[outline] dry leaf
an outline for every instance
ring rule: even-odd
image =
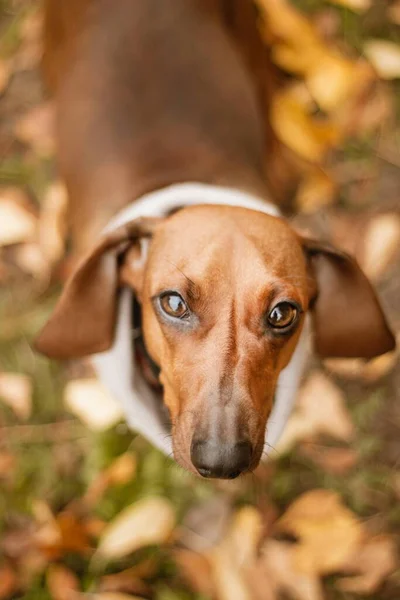
[[[386,579],[398,566],[398,559],[396,549],[396,545],[391,537],[386,535],[381,535],[368,540],[354,555],[342,571],[360,573],[360,575],[341,579],[337,584],[338,588],[345,592],[369,595],[374,594]]]
[[[17,188],[8,188],[1,191],[0,196],[0,247],[12,244],[29,241],[35,236],[37,222],[35,217],[27,210],[27,197]]]
[[[358,68],[356,63],[328,51],[319,52],[306,75],[306,82],[311,94],[320,107],[325,111],[329,113],[334,112],[357,91],[357,74]]]
[[[199,553],[183,549],[179,549],[174,552],[173,556],[177,564],[182,575],[196,593],[203,595],[207,597],[212,597],[213,593],[212,568],[210,562],[207,557]]]
[[[262,521],[260,513],[253,507],[248,506],[241,509],[236,513],[229,531],[224,540],[210,552],[208,556],[213,572],[218,598],[222,600],[251,600],[252,595],[246,579],[245,569],[255,562],[257,554],[257,549],[262,535]]]
[[[106,528],[100,539],[98,553],[105,558],[113,559],[125,556],[144,546],[167,543],[175,526],[175,514],[171,503],[163,497],[151,497],[142,500],[124,509]]]
[[[106,592],[102,593],[98,593],[90,595],[90,600],[143,600],[143,598],[139,598],[138,596],[133,596],[121,593],[115,592]]]
[[[313,163],[321,163],[329,149],[335,145],[339,139],[339,133],[332,124],[325,122],[317,122],[312,119],[294,93],[289,89],[276,94],[273,100],[271,108],[271,123],[278,138],[293,151],[303,158]]]
[[[51,561],[71,552],[86,555],[90,549],[90,544],[85,522],[79,518],[71,511],[66,510],[55,516],[48,505],[43,501],[39,500],[32,503],[32,510],[38,525],[38,528],[34,536],[36,544]]]
[[[400,0],[395,0],[387,9],[387,13],[390,20],[397,25],[400,25]]]
[[[394,350],[368,361],[361,359],[325,359],[324,364],[328,371],[330,371],[340,376],[350,379],[361,379],[369,383],[373,383],[389,374],[397,363],[398,355],[398,349]],[[399,344],[400,339],[397,342],[397,349]]]
[[[371,6],[371,0],[328,0],[332,3],[340,5],[350,9],[356,12],[364,12],[368,10]]]
[[[7,479],[15,470],[16,462],[16,458],[14,455],[4,452],[0,452],[0,479]]]
[[[64,253],[67,228],[67,210],[68,200],[65,186],[60,182],[55,182],[49,187],[44,196],[38,227],[39,243],[45,256],[52,264],[61,259]]]
[[[398,253],[400,249],[400,216],[395,213],[388,213],[379,215],[371,219],[364,233],[362,249],[358,258],[364,271],[369,278],[376,279],[383,275],[385,271]]]
[[[3,403],[8,405],[19,419],[26,421],[30,417],[32,409],[32,395],[33,387],[31,378],[26,375],[18,373],[0,373],[0,399]]]
[[[186,513],[181,527],[179,533],[179,540],[185,547],[198,552],[202,552],[214,546],[220,541],[227,531],[232,513],[232,503],[229,497],[225,494],[220,494],[193,506]]]
[[[109,394],[101,383],[95,378],[79,379],[68,382],[64,391],[64,402],[66,406],[70,411],[81,419],[89,429],[100,431],[110,428],[123,419],[123,411],[121,405]]]
[[[79,592],[80,587],[78,579],[72,571],[64,566],[60,565],[50,565],[50,566],[47,572],[46,580],[48,589],[53,600],[73,600],[74,597],[78,598],[80,596],[75,592]]]
[[[331,177],[329,177],[322,169],[315,169],[308,173],[308,175],[303,179],[298,188],[296,198],[296,206],[304,213],[310,213],[333,203],[337,191],[336,186]]]
[[[5,600],[9,598],[14,595],[18,587],[18,583],[17,578],[14,572],[9,565],[0,566],[0,600]]]
[[[99,591],[104,592],[119,592],[139,594],[146,596],[152,593],[147,584],[142,581],[143,576],[149,577],[154,576],[157,568],[157,563],[153,560],[150,559],[145,562],[117,573],[103,576],[100,581],[99,586]]]
[[[17,121],[15,128],[15,138],[31,147],[38,156],[49,157],[54,153],[54,148],[53,119],[54,121],[53,106],[49,103],[44,103],[32,109]]]
[[[300,391],[295,412],[291,416],[284,432],[277,446],[277,451],[280,453],[289,451],[295,443],[301,440],[313,438],[320,434],[325,434],[344,441],[350,441],[354,434],[354,427],[346,407],[342,392],[330,379],[320,372],[314,372],[308,379]]]
[[[301,573],[296,569],[295,560],[295,549],[293,545],[285,542],[280,542],[273,540],[268,540],[262,550],[262,556],[260,560],[262,567],[266,572],[269,580],[274,582],[274,586],[277,591],[281,591],[291,595],[289,596],[296,600],[323,600],[324,598],[321,583],[316,575],[309,573]]]
[[[21,270],[31,275],[40,280],[47,279],[49,276],[50,265],[44,256],[40,246],[36,243],[27,243],[20,246],[15,250],[14,257],[15,262]]]
[[[87,490],[84,497],[84,501],[87,506],[93,506],[98,503],[99,500],[110,485],[121,485],[132,480],[136,472],[137,462],[135,456],[128,452],[119,457],[111,464],[109,468],[100,473],[90,485]]]
[[[311,574],[326,574],[338,571],[347,565],[351,557],[357,550],[364,534],[362,527],[352,512],[343,505],[338,494],[329,490],[316,489],[302,495],[292,504],[278,522],[278,528],[299,538],[299,542],[293,548],[293,563],[300,572]]]
[[[0,63],[0,95],[4,92],[8,85],[11,76],[12,70],[12,65],[10,61],[7,61],[1,58]]]
[[[395,79],[400,77],[400,46],[396,43],[384,40],[375,39],[371,39],[364,44],[364,52],[370,62],[373,66],[380,77],[388,80]]]
[[[302,454],[314,461],[317,465],[327,472],[336,475],[342,475],[353,469],[357,462],[359,457],[356,451],[350,448],[341,448],[329,447],[313,444],[304,444],[301,449]]]

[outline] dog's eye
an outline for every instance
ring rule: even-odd
[[[299,312],[296,306],[288,302],[281,302],[274,307],[270,312],[267,319],[270,326],[276,329],[285,329],[291,326],[296,320]]]
[[[179,294],[174,292],[163,294],[160,298],[160,304],[163,311],[170,316],[181,319],[189,315],[189,310],[184,300]]]

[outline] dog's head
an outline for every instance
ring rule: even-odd
[[[37,348],[44,353],[55,358],[68,358],[92,354],[108,349],[113,341],[118,295],[121,279],[132,287],[142,308],[142,324],[147,351],[159,368],[165,403],[170,411],[175,459],[183,466],[204,476],[233,477],[256,466],[262,454],[267,419],[271,411],[277,379],[293,355],[308,312],[312,315],[316,350],[323,357],[372,357],[391,350],[395,343],[371,285],[353,259],[332,247],[301,238],[284,220],[247,209],[216,206],[197,206],[183,209],[164,220],[139,219],[105,236],[97,247],[82,261],[66,286],[53,315],[38,339]],[[145,238],[152,238],[148,245],[140,242]]]

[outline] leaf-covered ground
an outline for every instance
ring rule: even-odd
[[[36,355],[29,343],[49,313],[66,272],[65,194],[54,165],[51,105],[44,98],[37,67],[40,59],[40,11],[37,1],[4,0],[0,1],[0,576],[0,599],[17,598],[27,600],[72,600],[85,597],[103,600],[153,599],[158,600],[354,600],[358,598],[396,600],[400,598],[399,542],[400,536],[400,372],[396,353],[366,364],[360,361],[312,361],[294,415],[280,445],[270,451],[270,459],[252,475],[232,482],[211,483],[194,478],[126,429],[110,399],[101,390],[85,364],[60,365]],[[375,0],[297,0],[258,0],[261,28],[283,79],[271,108],[270,120],[280,140],[288,145],[300,179],[294,221],[355,254],[377,288],[393,328],[400,333],[400,191],[400,1]]]

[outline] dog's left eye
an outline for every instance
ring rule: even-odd
[[[298,308],[292,304],[288,302],[281,302],[272,309],[268,315],[267,319],[270,326],[276,329],[283,330],[288,328],[295,323],[299,312]]]
[[[168,315],[172,317],[182,319],[188,316],[189,312],[188,306],[183,299],[177,292],[172,292],[163,294],[160,298],[160,305],[163,311]]]

